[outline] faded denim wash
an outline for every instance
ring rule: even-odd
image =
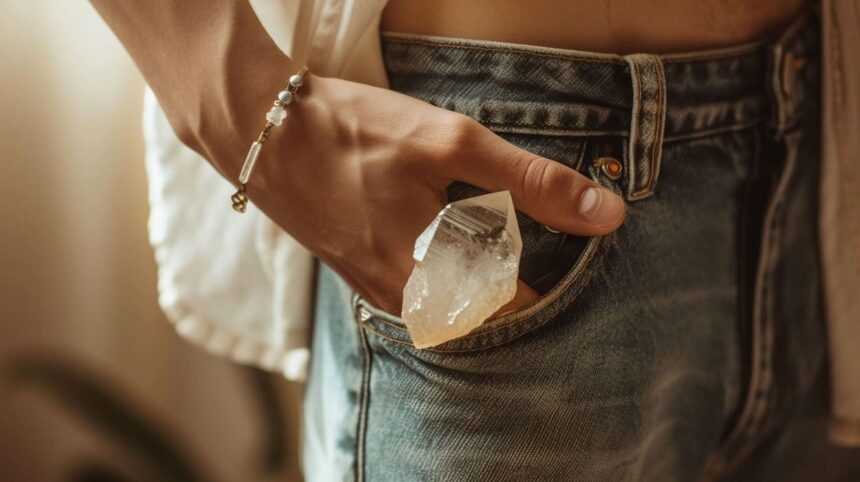
[[[731,476],[770,445],[819,376],[824,346],[816,233],[818,150],[818,30],[812,16],[797,21],[772,43],[687,55],[607,55],[493,42],[383,33],[384,58],[392,89],[473,117],[511,143],[574,168],[623,195],[629,204],[626,222],[616,233],[592,239],[551,232],[524,214],[518,215],[525,245],[520,276],[543,294],[533,305],[484,324],[469,335],[428,350],[415,350],[401,320],[360,299],[330,269],[321,269],[311,371],[306,398],[305,473],[309,481],[475,481],[612,480],[684,481]],[[456,182],[449,190],[451,200],[480,194],[476,188]],[[601,165],[614,158],[622,164],[621,178],[613,179]]]

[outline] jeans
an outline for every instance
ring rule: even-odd
[[[383,56],[392,89],[474,118],[509,142],[577,170],[622,195],[629,205],[625,223],[615,234],[588,238],[552,232],[522,213],[518,214],[524,244],[520,276],[542,294],[534,304],[486,323],[466,336],[426,350],[415,349],[401,320],[362,299],[325,266],[318,276],[318,297],[312,359],[305,406],[305,470],[308,480],[400,481],[627,480],[684,481],[733,477],[761,459],[793,418],[821,372],[824,342],[817,247],[818,99],[818,25],[813,15],[806,15],[770,43],[685,55],[608,55],[504,43],[382,33]],[[451,200],[481,194],[477,188],[456,182],[448,189]],[[605,167],[620,162],[620,174]]]

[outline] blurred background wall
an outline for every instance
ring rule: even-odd
[[[194,480],[298,480],[296,429],[300,386],[208,356],[177,337],[157,306],[155,265],[146,234],[147,204],[141,126],[142,79],[116,39],[85,0],[5,0],[0,3],[0,189],[4,195],[0,207],[0,479],[4,481],[107,480],[163,480],[174,476]]]

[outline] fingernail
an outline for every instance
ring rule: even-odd
[[[625,208],[622,198],[614,193],[606,189],[597,187],[589,187],[581,194],[578,210],[581,217],[590,223],[596,226],[606,226],[615,224],[620,220],[624,213]]]

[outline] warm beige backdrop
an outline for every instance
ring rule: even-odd
[[[142,80],[117,41],[85,0],[3,0],[0,4],[0,183],[3,201],[0,205],[0,337],[0,423],[0,480],[33,481],[64,480],[70,468],[83,458],[107,459],[128,468],[127,456],[114,443],[73,416],[42,391],[8,382],[8,367],[23,355],[46,354],[75,362],[95,372],[171,430],[182,434],[179,442],[185,451],[216,480],[264,480],[258,473],[262,419],[244,370],[204,354],[176,337],[156,305],[156,280],[153,256],[146,239],[147,204],[141,126]],[[278,381],[277,385],[286,410],[287,425],[294,424],[297,387]],[[295,437],[285,446],[292,479],[296,476]]]

